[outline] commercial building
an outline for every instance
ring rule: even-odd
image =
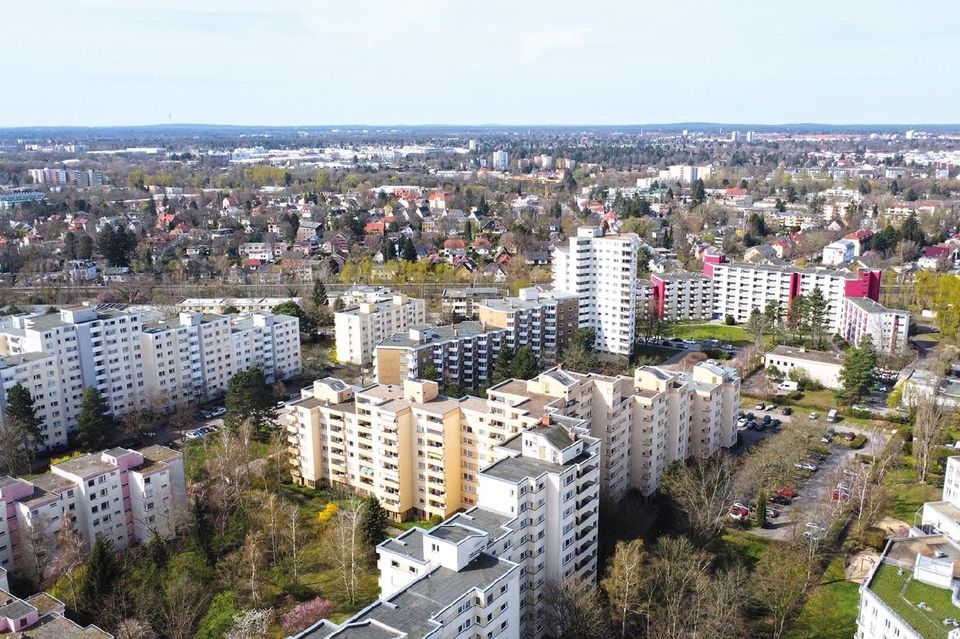
[[[713,280],[708,276],[698,273],[678,272],[674,273],[650,274],[651,294],[660,318],[668,321],[707,320],[713,317],[714,296],[713,291]]]
[[[604,236],[601,227],[580,227],[576,236],[569,238],[567,247],[558,246],[554,251],[553,272],[553,289],[577,295],[579,299],[579,327],[595,329],[595,349],[600,352],[623,356],[630,356],[635,341],[637,302],[637,279],[636,274],[639,237],[634,234]]]
[[[388,336],[405,331],[410,327],[424,324],[426,320],[425,303],[423,299],[409,298],[403,295],[394,295],[390,300],[377,302],[362,302],[357,308],[335,313],[335,336],[338,362],[366,365],[372,362],[375,346]]]
[[[524,346],[530,347],[544,365],[555,363],[559,354],[569,343],[579,325],[579,299],[577,295],[563,291],[542,291],[536,288],[519,289],[518,296],[501,299],[487,299],[477,303],[477,315],[482,324],[508,330],[506,346],[515,351]]]
[[[75,428],[85,388],[95,387],[116,418],[146,406],[169,407],[200,397],[211,397],[225,391],[230,376],[251,366],[260,366],[269,381],[293,377],[301,371],[299,320],[292,316],[254,315],[224,316],[185,313],[166,319],[158,308],[123,309],[74,305],[49,314],[32,313],[0,317],[0,375],[5,391],[20,381],[31,392],[35,409],[42,420],[40,449],[50,449],[67,444],[67,434]]]
[[[710,256],[710,260],[705,259],[704,273],[713,278],[714,302],[713,314],[715,318],[733,317],[736,322],[745,323],[754,309],[763,310],[769,302],[776,302],[783,313],[787,313],[793,299],[800,295],[808,295],[816,289],[820,290],[827,303],[826,316],[826,329],[830,334],[840,332],[845,298],[863,297],[878,300],[880,290],[880,271],[865,271],[858,273],[842,270],[838,271],[816,268],[801,268],[790,266],[762,265],[738,262],[725,262],[723,256]]]
[[[813,381],[817,382],[830,389],[840,388],[840,374],[844,361],[844,356],[840,353],[816,351],[779,345],[764,355],[764,368],[775,367],[785,375],[789,375],[794,370],[798,371]]]
[[[596,579],[599,451],[596,440],[586,435],[574,419],[545,417],[540,424],[503,442],[496,450],[497,461],[482,472],[479,481],[479,504],[455,515],[430,530],[414,528],[377,546],[381,598],[339,625],[324,619],[298,635],[296,639],[316,639],[378,636],[475,638],[481,636],[541,638],[548,633],[545,593],[546,585],[567,578]]]
[[[302,297],[268,297],[266,298],[186,298],[176,305],[177,311],[206,314],[222,314],[231,309],[236,309],[235,313],[272,313],[272,309],[276,306],[290,301],[302,306]]]
[[[104,537],[120,550],[132,544],[147,542],[155,533],[164,538],[174,535],[177,518],[182,514],[185,495],[184,473],[181,453],[162,446],[152,446],[139,450],[116,448],[85,455],[52,465],[49,472],[29,480],[0,476],[0,568],[35,575],[44,561],[51,561],[56,552],[55,535],[65,526],[71,526],[90,547],[97,537]]]
[[[875,349],[881,354],[900,355],[906,352],[908,345],[908,334],[911,315],[909,311],[893,309],[889,309],[869,298],[849,297],[844,299],[840,335],[850,343],[859,346],[865,337],[869,336]]]
[[[489,381],[500,349],[507,345],[510,332],[506,329],[492,328],[481,322],[469,321],[451,325],[414,327],[403,333],[395,333],[378,344],[375,351],[374,364],[374,377],[379,384],[400,384],[406,379],[420,379],[431,366],[439,379],[444,382],[473,387]]]
[[[441,298],[441,310],[446,315],[452,315],[462,319],[478,319],[478,302],[485,299],[501,297],[501,290],[494,287],[469,287],[456,289],[444,289]]]

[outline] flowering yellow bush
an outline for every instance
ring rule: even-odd
[[[337,505],[333,502],[329,502],[324,509],[317,516],[318,522],[322,524],[327,522],[335,516],[338,511]]]

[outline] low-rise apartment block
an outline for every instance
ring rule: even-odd
[[[489,382],[500,349],[507,345],[510,332],[504,328],[490,328],[479,322],[467,321],[451,325],[414,327],[403,333],[397,333],[385,339],[377,345],[374,358],[374,377],[379,384],[402,384],[403,380],[422,378],[427,370],[433,368],[439,381],[473,387]]]
[[[389,336],[426,322],[425,303],[422,299],[411,298],[401,295],[395,295],[390,300],[378,302],[362,302],[357,308],[335,313],[335,335],[338,361],[360,365],[365,365],[372,362],[376,345]]]
[[[840,335],[850,343],[859,346],[865,337],[869,336],[875,349],[881,354],[900,355],[906,352],[908,345],[908,334],[911,315],[909,311],[893,309],[889,309],[869,298],[850,297],[844,300]]]
[[[548,633],[545,592],[546,584],[566,578],[596,579],[599,443],[588,435],[579,420],[546,416],[540,424],[503,442],[496,450],[497,461],[482,472],[479,479],[479,505],[456,514],[430,530],[414,528],[377,546],[381,598],[340,625],[324,619],[298,635],[296,639],[346,639],[379,636],[473,639],[481,637],[526,637],[540,639]]]
[[[94,625],[84,627],[77,624],[66,617],[66,607],[64,603],[46,592],[42,591],[23,599],[12,594],[6,570],[0,568],[0,638],[9,639],[114,639],[114,636]]]
[[[162,446],[152,446],[139,450],[116,448],[85,455],[52,465],[49,472],[29,480],[0,476],[0,500],[5,505],[0,511],[0,568],[35,575],[41,558],[47,562],[56,551],[55,537],[61,528],[70,525],[91,546],[99,535],[109,540],[119,549],[134,543],[146,542],[155,534],[168,538],[175,533],[176,518],[181,514],[185,497],[185,482],[181,453]]]
[[[231,309],[235,309],[239,313],[272,313],[273,308],[283,303],[292,301],[298,305],[302,305],[302,297],[276,297],[254,298],[227,297],[225,298],[187,298],[180,301],[176,306],[177,310],[181,312],[208,314],[222,314]]]
[[[112,415],[118,417],[147,406],[167,408],[200,397],[214,396],[226,390],[229,377],[251,366],[259,366],[270,381],[292,377],[301,371],[299,321],[296,317],[263,314],[219,316],[184,313],[168,319],[157,309],[121,310],[111,308],[76,306],[52,313],[29,313],[0,318],[0,377],[5,391],[20,381],[31,393],[37,413],[42,420],[40,449],[50,449],[67,444],[67,434],[75,428],[85,388],[96,387]]]
[[[530,347],[543,365],[556,363],[559,354],[570,342],[579,324],[579,303],[577,295],[561,291],[542,291],[536,288],[520,289],[518,296],[501,299],[487,299],[478,303],[478,319],[485,325],[507,329],[507,347],[514,351],[525,346]]]
[[[714,295],[712,278],[699,273],[676,272],[675,273],[652,274],[650,278],[651,284],[651,294],[660,318],[669,321],[706,320],[713,318]]]
[[[465,320],[478,319],[478,310],[477,303],[483,300],[501,297],[501,290],[495,287],[469,287],[454,289],[444,289],[441,298],[441,311],[447,315],[452,315]]]

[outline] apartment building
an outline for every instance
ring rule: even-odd
[[[250,298],[228,297],[225,298],[187,298],[180,301],[176,306],[178,312],[185,312],[207,314],[222,314],[229,309],[235,309],[240,313],[272,313],[272,309],[278,305],[291,301],[302,306],[302,297],[278,297]]]
[[[850,297],[844,300],[840,334],[850,343],[859,346],[865,337],[869,336],[875,349],[882,354],[901,355],[906,352],[908,345],[908,334],[911,316],[910,311],[889,309],[869,298]]]
[[[660,318],[669,321],[706,320],[712,319],[714,302],[713,281],[710,277],[699,273],[676,272],[676,273],[651,274],[650,281],[651,295]]]
[[[454,289],[444,289],[441,298],[441,310],[446,315],[452,315],[462,319],[478,319],[478,302],[486,299],[497,298],[501,296],[501,290],[494,287],[470,287]]]
[[[801,268],[790,266],[762,265],[739,262],[726,262],[721,258],[704,264],[704,273],[713,279],[714,300],[713,311],[715,319],[731,316],[739,323],[746,323],[753,309],[763,310],[768,302],[777,302],[784,313],[788,310],[793,299],[799,295],[808,295],[816,289],[820,290],[827,302],[827,330],[831,333],[840,332],[845,298],[867,297],[874,300],[878,299],[880,290],[880,271],[865,271],[856,273],[844,270],[836,271],[818,268]]]
[[[573,373],[556,367],[531,380],[507,380],[488,389],[486,400],[469,396],[456,400],[438,395],[436,383],[405,379],[401,386],[382,384],[358,390],[332,378],[317,381],[292,408],[288,424],[291,470],[294,480],[309,486],[336,485],[361,494],[377,496],[394,519],[436,514],[445,515],[457,509],[477,506],[484,470],[501,459],[503,443],[542,424],[548,418],[596,438],[603,463],[598,475],[600,490],[612,499],[620,499],[633,487],[647,496],[656,490],[669,463],[692,456],[709,456],[736,443],[735,413],[739,405],[740,381],[734,370],[703,361],[688,372],[659,367],[640,367],[633,378]]]
[[[138,310],[77,306],[46,314],[34,313],[0,317],[0,378],[6,391],[19,381],[32,393],[35,409],[43,421],[41,447],[48,449],[67,444],[67,434],[75,429],[85,388],[95,386],[113,416],[119,417],[145,406],[170,407],[198,398],[225,392],[230,376],[250,366],[260,366],[270,381],[292,377],[301,372],[299,321],[296,317],[254,314],[224,316],[183,313],[171,318],[163,317],[160,309],[143,308]]]
[[[960,618],[960,608],[956,594],[960,586],[960,544],[946,535],[925,535],[898,539],[890,539],[879,559],[861,586],[855,639],[929,639],[935,637],[950,639],[960,639],[960,631],[953,620]]]
[[[545,594],[546,584],[568,578],[596,579],[599,450],[597,441],[587,435],[577,420],[546,416],[540,424],[506,441],[496,451],[498,460],[480,474],[479,505],[458,513],[430,530],[414,528],[377,546],[381,598],[340,625],[324,619],[298,635],[296,639],[343,639],[376,636],[403,636],[431,638],[524,637],[539,639],[548,634]]]
[[[604,236],[601,227],[580,227],[575,237],[568,238],[568,247],[559,246],[554,250],[553,269],[553,289],[577,295],[579,299],[579,327],[595,329],[595,347],[597,351],[622,356],[630,356],[634,344],[636,328],[637,296],[636,264],[640,238],[634,234]]]
[[[84,627],[77,624],[66,617],[66,606],[62,601],[43,591],[22,599],[12,594],[6,569],[0,569],[0,637],[24,639],[114,639],[114,636],[94,625]]]
[[[960,456],[952,456],[947,459],[941,501],[927,502],[923,505],[919,530],[914,530],[913,534],[942,534],[960,543]]]
[[[412,326],[426,324],[425,302],[421,299],[409,298],[403,295],[395,295],[390,300],[377,302],[362,302],[357,308],[335,313],[335,335],[338,361],[360,365],[365,365],[372,362],[376,345],[388,336],[405,331]]]
[[[413,327],[403,333],[396,333],[376,345],[374,357],[374,377],[379,384],[401,384],[406,379],[420,379],[431,366],[442,382],[472,387],[490,381],[498,353],[507,343],[510,332],[505,328],[490,328],[482,322],[468,321],[450,325]]]
[[[764,355],[764,368],[774,367],[787,376],[794,371],[798,371],[811,380],[819,383],[829,389],[837,389],[841,387],[840,376],[845,357],[842,353],[826,352],[778,345]]]
[[[185,482],[181,453],[162,446],[150,446],[140,450],[116,448],[85,455],[52,465],[49,472],[29,480],[0,476],[0,501],[4,506],[0,511],[0,566],[6,570],[35,574],[40,560],[49,561],[56,548],[54,541],[58,531],[65,525],[71,525],[90,546],[98,536],[106,537],[117,549],[148,541],[155,533],[167,538],[174,534],[176,518],[182,511],[182,503],[185,498]]]
[[[478,303],[478,319],[485,325],[508,329],[506,346],[514,351],[525,346],[530,347],[543,365],[556,363],[559,354],[570,342],[579,324],[579,300],[578,295],[561,291],[542,291],[536,288],[525,288],[518,291],[518,296],[501,299],[486,299]]]

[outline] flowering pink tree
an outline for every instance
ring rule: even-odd
[[[290,634],[302,631],[317,621],[328,616],[331,606],[329,601],[321,597],[318,597],[312,600],[299,604],[282,616],[281,620],[281,624],[284,630]]]

